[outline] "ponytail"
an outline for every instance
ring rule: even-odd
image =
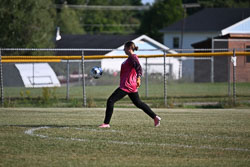
[[[132,47],[130,48],[134,51],[137,51],[139,49],[137,45],[136,47],[135,44],[131,41],[129,41],[125,43],[125,47]]]

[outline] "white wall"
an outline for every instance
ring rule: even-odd
[[[142,40],[134,42],[136,43],[134,44],[139,47],[139,50],[134,52],[136,53],[134,54],[141,55],[156,55],[163,54],[162,50],[146,51],[142,49],[157,49],[156,46],[151,45],[150,43]],[[112,72],[119,71],[120,71],[121,64],[126,60],[124,59],[104,59],[101,61],[101,65],[104,70],[108,70]],[[148,60],[148,64],[157,63],[162,65],[154,65],[148,66],[148,73],[164,73],[163,69],[163,64],[164,62],[163,57],[159,57],[161,58],[149,58]],[[179,75],[179,62],[177,58],[166,58],[166,63],[169,64],[167,63],[171,64],[172,68],[171,70],[172,72],[171,76],[172,75],[174,79],[178,79]],[[106,56],[119,55],[125,55],[124,51],[122,51],[123,47],[124,46],[122,46],[117,49],[121,49],[118,51],[113,51],[107,54],[106,55]],[[145,67],[146,59],[144,58],[140,58],[139,60],[145,74],[146,65]],[[169,71],[168,67],[166,70],[167,74]]]
[[[189,33],[185,32],[183,36],[183,48],[186,49],[192,49],[192,48],[191,44],[202,41],[202,40],[206,40],[207,38],[211,38],[219,35],[219,32],[209,32],[193,33]],[[170,49],[174,49],[173,46],[173,38],[175,37],[179,37],[179,42],[181,42],[181,33],[179,32],[173,32],[169,33],[164,33],[164,45],[168,46]],[[180,47],[180,44],[179,45]]]
[[[120,71],[121,64],[127,59],[103,59],[101,63],[103,64],[101,65],[104,70],[108,70],[111,72]],[[163,57],[159,57],[161,58],[148,58],[147,64],[155,64],[153,63],[161,64],[163,65],[149,65],[148,68],[148,73],[162,73],[163,75],[164,71],[163,62],[164,62]],[[166,60],[166,64],[172,64],[172,75],[174,79],[178,79],[179,69],[179,63],[178,59],[174,58],[168,58],[167,56]],[[144,75],[146,67],[145,65],[146,63],[146,59],[144,58],[139,58],[139,60],[143,70]],[[166,72],[169,73],[170,68],[166,68]],[[168,67],[167,65],[166,67]]]
[[[210,32],[192,33],[188,33],[186,31],[183,35],[183,49],[193,49],[193,46],[192,48],[191,44],[205,40],[208,38],[212,38],[219,35],[219,32]],[[182,75],[181,75],[183,79],[193,81],[194,77],[194,60],[190,59],[182,61]],[[175,48],[173,48],[173,38],[175,37],[179,37],[179,41],[180,43],[181,41],[181,33],[179,32],[172,32],[170,33],[165,33],[164,36],[164,45],[168,46],[170,49],[175,49]],[[183,51],[186,52],[194,52],[192,51]],[[182,45],[179,43],[179,47],[180,46]]]

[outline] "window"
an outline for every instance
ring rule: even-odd
[[[179,37],[174,37],[173,40],[173,48],[179,48]]]
[[[246,63],[250,63],[250,56],[246,56]],[[246,46],[246,51],[249,52],[250,52],[250,46]]]

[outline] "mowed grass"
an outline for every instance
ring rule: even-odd
[[[83,102],[82,98],[83,96],[83,91],[82,87],[78,85],[79,86],[70,86],[69,91],[69,100],[66,100],[66,87],[64,86],[57,88],[49,88],[45,89],[39,88],[7,87],[4,88],[4,98],[5,96],[4,105],[6,107],[81,107]],[[228,83],[181,83],[169,82],[167,86],[167,98],[168,106],[173,107],[185,107],[187,103],[211,102],[219,104],[220,107],[231,106],[230,103],[232,102],[232,89],[231,92],[231,96],[228,97]],[[105,107],[106,101],[107,99],[118,86],[116,85],[109,85],[107,86],[86,86],[87,106],[90,107]],[[148,87],[148,97],[146,97],[145,88],[145,84],[143,83],[139,90],[140,97],[148,104],[152,107],[158,108],[160,107],[164,107],[164,87],[163,83],[150,83]],[[237,106],[241,106],[249,107],[250,89],[250,83],[237,83],[236,94],[236,100]],[[126,97],[125,100],[117,102],[117,106],[121,107],[128,106],[132,102]],[[43,90],[47,90],[47,92]]]
[[[125,108],[115,108],[114,114],[111,121],[111,129],[99,129],[98,126],[103,121],[105,109],[101,108],[4,108],[0,108],[0,166],[23,166],[27,167],[32,166],[51,166],[55,167],[82,166],[137,166],[200,166],[249,166],[250,162],[250,109],[215,109],[211,110],[205,109],[154,109],[154,111],[162,117],[161,127],[154,128],[153,121],[145,114],[141,111],[135,108],[123,109]]]
[[[228,96],[228,83],[181,83],[171,82],[167,84],[167,96],[172,97],[196,97],[217,96]],[[23,97],[27,97],[27,96],[34,97],[42,96],[42,90],[44,89],[38,88],[34,88],[12,87],[4,87],[4,94],[6,98],[11,97],[22,97],[20,94],[23,93]],[[86,93],[87,97],[98,98],[106,98],[110,96],[110,94],[120,85],[116,85],[96,86],[86,86]],[[164,83],[149,83],[148,88],[148,97],[164,97]],[[236,88],[236,95],[241,96],[250,96],[250,83],[237,83]],[[76,86],[70,85],[69,90],[69,94],[70,98],[82,98],[83,95],[82,86]],[[51,90],[57,98],[66,98],[66,90],[67,92],[66,85],[58,88],[50,88]],[[144,97],[146,92],[145,85],[144,81],[142,81],[142,85],[139,89],[140,96]],[[233,92],[233,86],[231,83],[231,95]],[[28,91],[28,96],[27,94]]]

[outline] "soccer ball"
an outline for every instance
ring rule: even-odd
[[[96,79],[99,79],[102,75],[103,71],[101,67],[98,67],[96,66],[92,68],[91,71],[91,76]]]

